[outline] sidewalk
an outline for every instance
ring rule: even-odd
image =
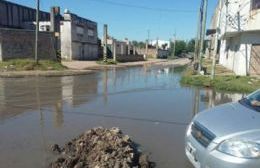
[[[62,71],[14,71],[0,72],[0,78],[16,78],[33,77],[51,77],[68,76],[84,75],[89,74],[95,72],[91,70],[64,70]]]
[[[62,64],[70,69],[79,70],[96,70],[114,68],[129,67],[147,65],[154,65],[152,64],[161,65],[169,65],[182,66],[187,64],[191,62],[189,61],[191,60],[184,58],[180,59],[173,60],[159,59],[151,59],[147,61],[134,62],[120,63],[119,63],[115,65],[101,65],[96,63],[96,61],[76,61],[66,62],[62,62]]]
[[[186,65],[190,63],[189,59],[182,58],[184,59],[169,60],[153,59],[151,60],[138,62],[120,63],[116,65],[101,65],[96,63],[96,61],[80,61],[62,62],[62,64],[68,68],[67,70],[59,71],[11,71],[1,72],[0,74],[0,78],[13,78],[34,77],[50,77],[67,76],[84,75],[96,72],[96,71],[114,68],[121,68],[138,66],[149,65],[160,65],[165,66],[169,65],[178,66],[182,66]]]
[[[77,70],[95,70],[102,69],[123,67],[134,66],[138,66],[148,64],[152,64],[164,62],[167,62],[167,60],[153,59],[146,61],[135,62],[119,63],[115,65],[101,65],[99,64],[95,61],[75,61],[65,62],[67,61],[62,62],[62,64],[70,69]]]

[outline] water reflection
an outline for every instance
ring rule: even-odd
[[[195,114],[205,109],[224,103],[238,100],[244,95],[218,92],[210,89],[205,89],[181,87],[179,83],[181,69],[168,66],[154,66],[146,65],[141,67],[107,70],[94,74],[83,76],[75,76],[48,78],[4,79],[0,79],[0,134],[2,139],[0,142],[0,163],[4,163],[3,167],[45,167],[52,156],[48,151],[48,145],[55,143],[63,143],[84,131],[90,128],[101,125],[107,127],[111,127],[116,126],[121,128],[135,140],[143,146],[160,168],[175,167],[191,167],[184,155],[184,140],[185,130],[187,125]],[[18,152],[13,152],[13,149]]]
[[[241,98],[246,96],[246,94],[238,93],[232,93],[218,92],[212,89],[204,89],[194,88],[194,95],[193,110],[193,114],[195,115],[202,110],[206,108],[212,108],[218,105],[219,105],[230,102],[235,102],[240,100]],[[200,108],[200,104],[203,103],[204,108]]]

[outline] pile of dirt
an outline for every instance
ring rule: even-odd
[[[128,135],[123,135],[120,129],[116,128],[107,129],[101,128],[95,128],[81,135],[77,138],[69,142],[62,148],[58,145],[52,145],[52,151],[58,154],[58,158],[54,162],[50,164],[49,168],[151,168],[155,166],[148,161],[148,156],[138,151],[135,144]]]

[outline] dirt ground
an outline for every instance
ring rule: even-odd
[[[136,144],[132,141],[128,135],[124,135],[119,128],[115,128],[107,129],[100,127],[89,130],[77,138],[69,142],[62,148],[57,145],[52,145],[52,151],[58,154],[58,158],[54,162],[50,164],[49,168],[64,168],[62,167],[71,168],[134,168],[150,168],[154,167],[152,163],[148,161],[148,156],[139,152]]]
[[[91,69],[89,70],[98,69],[109,68],[109,67],[113,68],[114,67],[124,67],[133,66],[146,65],[153,64],[174,65],[184,65],[189,63],[191,61],[183,57],[183,59],[170,60],[160,59],[151,59],[147,61],[133,62],[123,63],[119,63],[116,65],[100,65],[95,62],[97,61],[78,61],[62,62],[62,64],[70,69],[79,70],[84,70]]]

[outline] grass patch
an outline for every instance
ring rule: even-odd
[[[102,60],[97,61],[97,64],[104,65],[115,65],[118,63],[112,59],[108,59],[107,62],[105,62]]]
[[[40,60],[38,64],[33,60],[31,59],[11,59],[11,60],[0,62],[0,70],[3,71],[23,71],[40,70],[44,71],[51,70],[55,70],[59,71],[67,69],[67,68],[60,63],[61,62],[46,60]]]
[[[181,84],[186,85],[191,85],[201,87],[206,87],[213,88],[220,91],[227,91],[243,93],[249,93],[254,91],[260,88],[260,80],[254,77],[243,76],[227,75],[216,75],[214,80],[211,79],[210,76],[206,76],[198,75],[190,68],[188,68],[184,73],[181,80]]]

